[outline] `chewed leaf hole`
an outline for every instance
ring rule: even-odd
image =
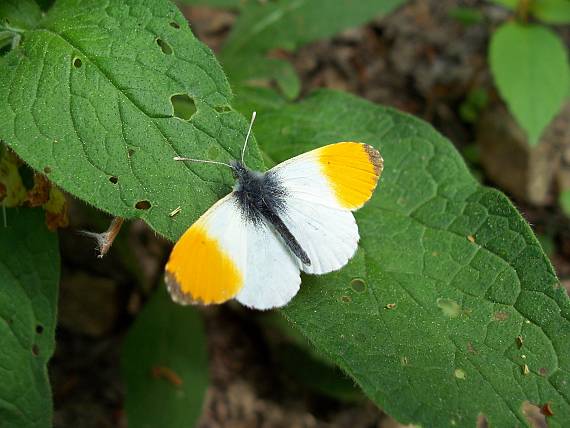
[[[43,326],[38,324],[35,329],[36,333],[38,334],[42,334],[44,330],[44,327]]]
[[[179,94],[171,96],[171,102],[173,109],[173,114],[174,116],[184,120],[190,120],[191,118],[197,110],[196,106],[192,98],[185,94]]]
[[[169,25],[174,28],[179,29],[180,29],[180,25],[176,22],[172,21]]]
[[[156,41],[159,46],[164,54],[169,55],[170,55],[174,52],[173,51],[170,45],[165,41],[159,38]]]
[[[150,209],[151,205],[151,203],[147,200],[143,200],[136,202],[135,207],[137,209],[143,210],[147,210]]]
[[[352,289],[355,291],[360,293],[365,291],[366,289],[366,283],[363,279],[359,278],[354,278],[350,283]]]
[[[39,345],[34,344],[32,347],[32,353],[34,356],[38,356],[40,352],[40,350],[38,346]]]
[[[73,60],[73,64],[75,68],[81,68],[82,66],[82,60],[80,58],[76,58]]]
[[[113,184],[117,184],[118,182],[118,177],[114,176],[111,176],[109,179],[109,181]]]
[[[51,167],[47,166],[43,168],[43,170],[45,174],[50,174],[52,170]]]

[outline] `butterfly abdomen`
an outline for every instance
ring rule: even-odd
[[[310,265],[310,260],[306,252],[280,217],[285,214],[286,206],[285,199],[287,194],[286,190],[275,174],[269,173],[262,173],[255,171],[251,171],[241,164],[238,163],[234,165],[234,172],[238,181],[237,187],[235,191],[237,201],[245,221],[251,222],[258,225],[264,219],[270,223],[296,257],[300,259],[305,265]]]

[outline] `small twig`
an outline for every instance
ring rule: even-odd
[[[112,221],[109,227],[106,232],[101,233],[97,233],[88,231],[80,231],[82,234],[95,239],[97,242],[97,248],[99,252],[98,258],[102,258],[110,249],[114,241],[121,229],[124,219],[120,217],[115,217]]]

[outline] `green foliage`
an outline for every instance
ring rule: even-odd
[[[138,316],[125,341],[122,359],[122,370],[127,386],[127,393],[125,406],[129,425],[136,428],[153,427],[193,427],[202,413],[202,405],[208,384],[208,363],[204,331],[201,317],[195,308],[173,305],[163,284]]]
[[[450,17],[467,26],[472,25],[479,24],[484,21],[484,16],[482,12],[478,9],[470,7],[455,7],[448,12]]]
[[[363,24],[377,16],[387,14],[406,1],[404,0],[344,0],[331,7],[330,0],[277,0],[264,2],[251,2],[244,8],[234,26],[221,54],[221,60],[233,83],[240,83],[260,79],[276,79],[283,93],[289,98],[296,98],[300,89],[300,83],[296,74],[290,63],[275,57],[269,59],[266,55],[273,50],[280,49],[291,51],[305,44],[331,36],[345,29]]]
[[[570,71],[565,47],[557,36],[547,28],[535,25],[523,25],[515,23],[505,23],[492,36],[489,54],[491,68],[497,87],[520,125],[526,131],[530,144],[537,144],[544,129],[559,111],[568,93]]]
[[[142,217],[156,230],[176,237],[217,199],[229,190],[233,181],[229,170],[195,163],[191,164],[172,161],[176,155],[227,161],[238,156],[247,128],[248,122],[229,107],[231,92],[223,72],[210,51],[192,35],[186,21],[174,5],[165,0],[111,0],[105,9],[98,0],[59,0],[35,29],[24,32],[21,45],[0,60],[0,98],[7,101],[0,105],[0,138],[13,148],[24,161],[39,171],[49,171],[48,178],[69,192],[112,214],[127,218]],[[191,97],[197,110],[188,122],[175,117],[170,97],[181,94]],[[250,146],[248,162],[258,168],[263,163],[254,143]],[[179,206],[184,208],[174,219],[167,215]],[[172,50],[164,52],[164,44]]]
[[[158,232],[173,240],[234,183],[229,170],[206,165],[174,163],[173,155],[226,161],[239,156],[248,123],[232,106],[249,115],[254,107],[260,114],[255,130],[271,160],[280,161],[317,146],[343,140],[360,140],[379,147],[387,165],[373,200],[357,214],[361,236],[360,251],[344,270],[325,276],[305,276],[300,294],[283,312],[314,346],[353,378],[370,398],[401,421],[431,426],[474,425],[479,413],[495,426],[527,425],[520,407],[525,400],[538,404],[549,402],[555,413],[550,422],[560,425],[570,418],[570,304],[541,248],[524,220],[501,193],[479,186],[451,145],[428,125],[412,117],[340,93],[323,91],[300,103],[289,103],[268,89],[253,89],[242,84],[258,76],[278,79],[285,94],[294,98],[300,87],[290,64],[265,55],[277,48],[291,49],[363,22],[400,4],[401,0],[358,2],[346,0],[336,8],[323,7],[324,1],[282,0],[251,4],[242,12],[222,56],[233,81],[241,82],[235,102],[223,72],[210,51],[194,38],[181,14],[166,0],[110,0],[104,9],[98,0],[59,0],[43,19],[22,32],[19,46],[0,60],[0,136],[24,161],[69,192],[114,215],[143,218]],[[191,309],[173,306],[162,289],[147,306],[129,334],[122,360],[128,391],[126,409],[132,426],[190,425],[197,419],[207,382],[204,339],[198,314]],[[545,29],[507,24],[494,37],[491,55],[499,45],[498,87],[521,123],[531,118],[528,133],[536,139],[555,111],[551,84],[562,94],[568,94],[568,64]],[[514,95],[522,80],[530,84],[535,110]],[[253,143],[246,162],[253,168],[263,168],[262,157]],[[540,96],[532,73],[545,73],[546,92]],[[521,42],[523,33],[533,49],[522,44],[505,51],[501,42]],[[552,78],[562,62],[566,77]],[[514,64],[518,66],[507,82],[504,77]],[[180,205],[182,211],[174,218],[168,214]]]
[[[29,29],[35,27],[41,18],[41,10],[36,2],[32,0],[3,0],[0,4],[0,28]]]
[[[238,8],[248,3],[248,0],[179,0],[179,3],[190,5],[203,5],[212,7],[227,8]],[[253,1],[260,1],[258,0],[250,0]]]
[[[401,422],[438,427],[475,425],[478,415],[483,413],[492,426],[527,426],[520,407],[525,400],[541,405],[550,401],[555,414],[550,420],[555,426],[570,419],[570,301],[559,284],[549,262],[527,224],[502,193],[478,185],[451,144],[420,120],[337,92],[321,91],[304,101],[272,109],[267,102],[259,112],[256,133],[265,150],[276,162],[321,145],[344,140],[360,140],[379,148],[385,160],[385,170],[373,199],[356,214],[361,236],[360,250],[348,266],[339,272],[323,276],[305,276],[300,293],[282,312],[306,335],[315,346],[351,375],[369,397]],[[365,287],[355,287],[355,279],[364,279]],[[522,335],[524,344],[519,348],[517,338]],[[523,374],[526,363],[530,373]]]
[[[488,97],[487,93],[484,89],[478,88],[473,88],[468,94],[466,100],[461,103],[459,112],[462,119],[467,122],[474,123],[476,122],[480,114],[488,104]]]
[[[0,390],[0,425],[4,428],[33,428],[50,427],[52,423],[52,412],[51,393],[47,371],[47,364],[53,353],[55,344],[54,336],[56,321],[56,310],[59,276],[59,258],[57,236],[48,231],[44,223],[43,211],[38,209],[7,209],[6,227],[0,225],[0,345],[0,371],[1,375]]]
[[[525,0],[529,13],[539,20],[549,24],[565,24],[570,23],[570,1],[566,0]],[[514,10],[525,5],[521,4],[523,0],[492,0],[492,1],[509,9]]]
[[[553,24],[559,24],[561,25],[570,23],[570,1],[566,0],[534,0],[531,4],[531,11],[536,18],[546,23]]]

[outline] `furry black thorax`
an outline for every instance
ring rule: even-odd
[[[286,202],[287,191],[276,175],[270,171],[264,173],[250,170],[241,162],[232,162],[233,174],[237,181],[237,185],[234,192],[245,221],[251,222],[255,225],[260,225],[264,219],[270,223],[283,239],[292,252],[306,265],[310,265],[310,259],[281,218],[286,212],[287,207]]]

